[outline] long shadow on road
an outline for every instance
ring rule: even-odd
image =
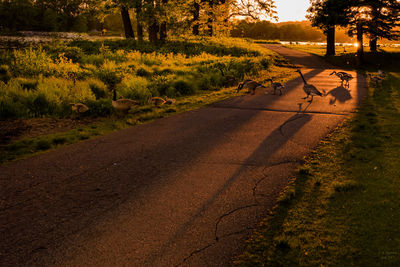
[[[311,120],[312,116],[307,114],[303,114],[300,116],[296,114],[283,123],[297,121],[291,128],[282,135],[280,127],[274,130],[271,134],[267,136],[246,160],[242,165],[222,186],[217,189],[213,195],[209,197],[205,203],[191,216],[190,220],[186,221],[169,239],[162,247],[161,251],[157,251],[157,253],[150,257],[146,265],[153,266],[155,260],[176,242],[176,240],[182,238],[195,222],[198,219],[214,204],[215,204],[225,191],[230,187],[247,171],[248,171],[247,166],[259,161],[260,158],[265,161],[261,164],[268,168],[268,162],[270,157],[287,143],[290,138]],[[229,228],[236,233],[241,229],[235,229],[237,226],[233,222]],[[277,194],[271,190],[270,194]],[[213,245],[215,240],[210,240]],[[254,220],[250,222],[254,225]],[[250,204],[249,208],[257,206],[251,206]],[[282,162],[283,164],[288,162]],[[207,243],[206,247],[209,247]]]
[[[155,183],[167,183],[169,179],[163,180],[172,170],[167,169],[170,161],[180,162],[184,165],[205,154],[220,143],[225,141],[226,136],[238,130],[249,121],[258,115],[261,111],[253,111],[243,112],[239,110],[206,108],[198,111],[175,116],[149,124],[135,127],[113,134],[64,148],[29,159],[8,164],[0,168],[1,202],[0,206],[2,226],[0,232],[2,239],[0,247],[1,263],[5,265],[22,265],[26,263],[38,263],[52,248],[62,247],[65,240],[71,240],[71,236],[95,225],[128,200],[144,194]],[[283,138],[276,130],[266,138],[258,148],[249,156],[244,165],[257,157],[267,158],[287,142],[292,135],[309,121],[311,117],[305,117],[300,125]],[[243,172],[243,166],[220,187],[194,215],[183,224],[177,232],[173,233],[167,244],[172,242],[183,234],[203,212],[209,208],[218,198]],[[308,79],[321,72],[320,70],[314,70],[305,75]],[[296,84],[302,83],[300,78],[292,82]],[[274,101],[273,97],[266,101]]]

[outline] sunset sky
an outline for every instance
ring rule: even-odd
[[[279,16],[279,22],[290,21],[303,20],[307,19],[305,18],[306,12],[307,10],[310,5],[310,4],[309,0],[275,0],[275,4],[277,8],[278,18]]]

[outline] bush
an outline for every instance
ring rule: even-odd
[[[181,79],[183,78],[179,79],[173,83],[173,87],[175,88],[176,92],[180,94],[181,95],[190,95],[195,93],[196,91],[196,85],[192,82],[190,82],[186,79]]]
[[[110,99],[102,98],[104,99],[94,100],[89,100],[85,103],[89,108],[89,110],[85,113],[90,116],[107,116],[111,114],[113,110],[112,104]]]
[[[11,78],[11,73],[10,73],[8,65],[0,65],[0,81],[5,82],[3,83],[8,83],[8,82]]]
[[[34,91],[36,90],[38,85],[38,81],[37,79],[33,79],[25,78],[19,77],[21,78],[17,78],[16,80],[21,87],[26,90],[30,91]]]
[[[122,75],[118,69],[116,64],[112,61],[106,60],[103,64],[99,69],[97,73],[98,78],[107,85],[110,90],[114,88],[117,84],[121,82],[122,78]]]
[[[138,70],[137,68],[136,75],[139,76],[143,77],[147,77],[151,76],[151,73],[145,69],[143,68],[139,68]]]
[[[145,102],[147,101],[151,93],[149,89],[149,84],[150,84],[148,80],[142,77],[126,76],[118,87],[118,93],[124,97],[124,98],[128,98],[138,100],[144,103]]]
[[[28,106],[29,110],[33,113],[35,117],[39,117],[45,115],[52,114],[53,110],[55,110],[55,105],[50,103],[46,97],[47,96],[43,93],[39,93]]]
[[[20,102],[16,102],[12,101],[12,99],[8,97],[4,97],[0,98],[0,119],[6,119],[23,117],[27,115],[27,111],[25,105],[24,105]]]
[[[51,143],[47,140],[41,140],[37,142],[36,145],[36,149],[39,150],[47,150],[51,148]]]
[[[260,61],[260,65],[261,65],[263,69],[269,69],[269,68],[272,64],[271,60],[264,58],[263,57]]]
[[[60,53],[64,53],[64,56],[69,59],[73,61],[74,62],[80,62],[80,61],[84,55],[82,50],[78,47],[71,47],[65,46],[67,47],[64,47],[60,50],[59,51]]]
[[[14,64],[12,65],[12,69],[15,75],[26,76],[38,76],[41,74],[45,76],[49,76],[54,74],[54,70],[55,64],[51,58],[42,48],[34,49],[32,47],[22,50],[14,50],[13,54],[14,58]]]
[[[94,79],[89,79],[87,81],[89,85],[90,89],[93,93],[94,94],[96,99],[98,99],[105,98],[107,95],[108,94],[106,85],[102,82],[100,80]]]

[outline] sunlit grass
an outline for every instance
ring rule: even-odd
[[[160,45],[138,42],[132,40],[82,41],[64,42],[49,44],[44,47],[30,47],[8,52],[1,52],[0,65],[5,69],[0,81],[0,119],[50,116],[55,117],[66,117],[71,115],[71,110],[66,107],[70,104],[79,102],[89,106],[91,116],[100,116],[113,112],[108,105],[100,105],[104,99],[110,99],[112,95],[110,91],[116,89],[119,97],[135,99],[141,103],[146,101],[150,95],[176,97],[195,94],[204,90],[217,90],[231,86],[246,78],[254,78],[271,67],[278,56],[269,50],[247,40],[231,38],[197,38],[189,37],[183,40],[172,40]],[[38,85],[27,90],[26,83],[27,78]],[[34,103],[40,103],[41,108],[34,108]]]
[[[213,91],[203,91],[194,95],[178,97],[173,105],[164,105],[159,108],[154,107],[153,105],[145,104],[131,110],[128,114],[123,116],[116,114],[104,118],[99,122],[65,132],[18,140],[8,145],[0,146],[0,163],[19,159],[66,145],[103,135],[129,127],[136,125],[150,122],[156,119],[166,117],[183,112],[203,107],[213,103],[237,96],[236,87],[231,87]],[[273,66],[267,71],[261,71],[258,77],[260,81],[270,78],[286,81],[294,77],[293,70],[286,68]]]
[[[252,237],[245,252],[237,262],[237,266],[372,266],[398,266],[400,262],[400,184],[399,176],[400,164],[400,73],[393,73],[380,85],[372,84],[367,98],[357,113],[339,127],[321,143],[315,151],[306,158],[306,162],[280,198],[288,201],[280,202],[272,215],[263,222],[260,228]]]
[[[354,46],[336,46],[336,56],[331,56],[325,57],[326,51],[326,46],[314,45],[287,45],[287,47],[314,54],[319,56],[323,56],[329,62],[338,67],[349,69],[357,69],[365,71],[376,72],[377,68],[381,70],[390,71],[400,71],[400,64],[398,64],[400,57],[400,47],[396,47],[388,45],[381,46],[378,48],[378,52],[370,52],[368,45],[364,47],[364,63],[360,66],[358,66],[358,61],[356,60],[356,56],[357,48]]]

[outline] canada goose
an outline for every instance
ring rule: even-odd
[[[346,86],[349,86],[349,81],[353,79],[352,75],[348,73],[344,72],[338,72],[334,71],[329,75],[333,75],[334,74],[341,79],[342,84],[343,86],[343,82],[346,81]]]
[[[160,107],[162,105],[166,103],[166,100],[160,97],[152,97],[151,93],[149,97],[149,102],[150,102],[154,103],[156,107]]]
[[[79,103],[71,103],[69,104],[71,107],[72,111],[79,113],[83,113],[89,110],[89,109],[85,104]]]
[[[383,80],[386,76],[386,73],[384,71],[380,70],[378,70],[378,73],[379,77],[383,78]]]
[[[274,96],[276,94],[276,90],[279,90],[280,91],[280,95],[282,95],[282,89],[286,88],[285,87],[285,86],[278,82],[273,82],[273,80],[272,79],[268,79],[266,80],[271,82],[271,86],[272,86],[274,90],[274,94],[273,92]]]
[[[379,76],[373,76],[370,74],[369,73],[370,80],[376,83],[376,85],[377,85],[383,81],[383,78]]]
[[[311,103],[313,100],[313,96],[323,96],[321,92],[313,85],[307,83],[303,75],[300,70],[296,70],[300,75],[304,83],[303,89],[307,96],[302,99],[304,99],[308,98],[311,94],[311,100],[307,101]]]
[[[166,104],[170,105],[175,103],[177,101],[174,99],[170,99],[172,98],[165,97],[165,104]]]
[[[224,71],[223,70],[225,67],[225,65],[221,63],[217,63],[215,66],[218,68],[221,73],[221,74],[225,79],[225,80],[228,84],[232,84],[232,83],[236,82],[236,77],[235,77],[231,75],[225,75]]]
[[[266,87],[259,83],[255,81],[251,80],[246,80],[241,83],[240,82],[237,89],[237,93],[238,92],[243,89],[246,88],[248,89],[248,93],[252,92],[252,96],[253,95],[255,94],[255,90],[261,88],[266,88]]]
[[[121,111],[125,113],[129,111],[130,108],[138,104],[136,101],[129,99],[116,99],[116,91],[114,88],[113,92],[113,96],[112,105],[116,110]]]

